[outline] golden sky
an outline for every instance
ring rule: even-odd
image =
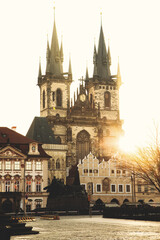
[[[93,71],[93,56],[94,40],[98,44],[101,21],[100,12],[102,12],[102,22],[105,39],[107,46],[109,38],[112,61],[112,74],[116,74],[117,70],[118,56],[119,56],[120,67],[123,84],[120,91],[120,111],[121,119],[124,119],[125,140],[125,146],[129,148],[144,143],[152,128],[153,120],[159,120],[160,116],[160,109],[159,105],[160,101],[160,76],[159,72],[160,58],[160,13],[159,15],[160,4],[160,0],[70,0],[60,0],[55,1],[56,13],[56,23],[59,43],[63,34],[64,66],[64,71],[68,71],[69,54],[71,54],[72,67],[74,82],[71,87],[72,92],[78,85],[78,79],[85,75],[86,67],[88,61],[89,75],[91,78]],[[53,27],[53,1],[49,0],[7,0],[0,3],[0,29],[1,33],[0,44],[0,118],[0,126],[4,126],[8,127],[17,126],[17,131],[25,135],[34,117],[39,115],[39,89],[37,85],[38,66],[40,56],[42,63],[42,73],[45,73],[45,64],[47,40],[47,33],[50,41]]]

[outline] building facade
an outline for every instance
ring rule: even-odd
[[[117,152],[119,139],[122,133],[122,126],[123,122],[120,118],[119,109],[119,89],[121,85],[121,80],[119,64],[115,75],[112,75],[110,70],[111,62],[110,47],[106,48],[102,26],[101,25],[98,48],[94,45],[93,60],[93,76],[89,77],[88,73],[88,69],[86,69],[86,76],[82,80],[80,86],[74,94],[73,101],[70,97],[70,90],[73,79],[72,78],[72,74],[71,59],[69,59],[69,64],[68,71],[63,71],[63,45],[59,46],[55,20],[54,22],[51,43],[47,42],[46,70],[43,75],[40,64],[39,69],[38,84],[40,91],[40,118],[45,118],[55,137],[59,142],[59,147],[52,142],[53,146],[49,146],[47,141],[42,141],[48,154],[52,156],[52,165],[50,161],[49,166],[50,172],[54,171],[55,175],[64,179],[63,168],[59,171],[59,164],[56,164],[55,159],[57,162],[56,152],[60,156],[60,152],[63,152],[60,165],[64,167],[67,173],[71,167],[76,164],[91,152],[101,160],[103,159],[106,161]],[[38,141],[37,136],[33,136],[34,129],[33,124],[26,136]]]
[[[4,192],[8,193],[7,198],[3,198],[3,201],[0,203],[5,206],[7,203],[10,209],[14,210],[12,206],[14,204],[11,192],[12,193],[21,193],[21,197],[20,207],[24,210],[29,211],[39,206],[44,207],[46,206],[47,198],[48,194],[42,189],[48,185],[48,161],[50,156],[46,154],[42,147],[39,143],[28,138],[8,128],[0,127],[0,192],[4,193]]]
[[[107,161],[100,161],[90,152],[84,159],[79,161],[78,168],[80,180],[80,184],[83,186],[90,197],[91,203],[95,203],[99,198],[105,203],[116,203],[120,205],[126,202],[139,202],[143,203],[154,202],[159,202],[159,194],[155,187],[150,185],[143,180],[136,177],[125,169],[120,168],[119,161],[118,157],[113,157]]]
[[[94,202],[100,199],[105,203],[109,203],[114,202],[118,204],[122,204],[124,202],[131,202],[133,197],[132,187],[132,183],[130,174],[125,170],[122,170],[118,168],[117,163],[117,159],[113,157],[107,161],[101,160],[103,161],[100,161],[91,153],[81,161],[80,159],[78,166],[80,181],[81,185],[83,185],[89,196],[90,194],[91,198],[91,201]]]

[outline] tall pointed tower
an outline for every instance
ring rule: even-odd
[[[118,147],[118,142],[119,138],[122,133],[122,123],[124,123],[120,120],[119,111],[119,89],[121,85],[121,80],[119,62],[118,65],[118,70],[116,75],[112,75],[110,69],[111,61],[110,47],[108,43],[108,51],[107,51],[103,32],[102,23],[101,25],[99,39],[98,48],[98,52],[95,44],[94,47],[93,62],[94,66],[93,75],[91,78],[86,77],[86,89],[87,89],[90,101],[93,101],[95,104],[95,108],[99,109],[99,119],[101,119],[101,123],[96,125],[98,126],[99,140],[100,147],[99,148],[99,156],[105,156],[112,155],[116,151]]]
[[[49,40],[47,40],[46,66],[46,71],[44,75],[42,75],[41,70],[41,65],[39,65],[38,85],[40,89],[40,117],[47,117],[49,123],[52,125],[54,133],[58,136],[61,135],[65,135],[65,128],[60,134],[58,129],[61,124],[61,120],[67,116],[68,103],[70,102],[70,86],[72,82],[71,63],[69,59],[69,71],[66,73],[63,72],[63,46],[61,41],[61,48],[59,45],[57,34],[55,18],[55,8],[54,11],[54,18],[53,31],[52,35],[51,44],[49,44]],[[65,136],[60,139],[64,142],[65,140]]]

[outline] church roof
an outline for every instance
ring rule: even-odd
[[[28,137],[35,140],[36,141],[46,144],[57,144],[59,143],[57,139],[55,137],[51,128],[48,123],[47,119],[44,117],[35,117],[26,135]]]

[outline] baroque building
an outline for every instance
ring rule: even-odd
[[[19,205],[24,210],[29,211],[37,207],[45,207],[46,205],[48,193],[42,189],[48,185],[48,162],[50,157],[42,148],[41,144],[18,133],[8,128],[4,127],[0,127],[0,209],[11,212],[12,211],[17,211]],[[19,196],[17,201],[20,201],[14,206],[18,195]]]
[[[47,42],[46,67],[45,73],[42,75],[41,64],[39,66],[38,84],[40,91],[40,117],[36,117],[28,131],[27,136],[37,141],[41,141],[46,151],[52,158],[49,164],[49,176],[50,180],[55,176],[66,181],[65,169],[66,174],[72,166],[76,164],[91,152],[101,161],[103,159],[106,161],[117,152],[119,138],[122,133],[122,126],[123,122],[120,118],[119,109],[119,89],[121,85],[121,76],[118,62],[117,73],[113,76],[110,69],[111,61],[110,47],[106,48],[102,25],[101,24],[98,47],[94,46],[93,59],[93,74],[90,78],[86,68],[86,75],[76,92],[74,94],[74,99],[69,98],[73,80],[72,73],[71,59],[69,59],[69,66],[67,72],[63,71],[63,43],[59,48],[55,19],[54,20],[53,30],[51,43]],[[38,121],[47,121],[47,128],[41,124],[38,128],[36,127]],[[51,134],[47,134],[49,127],[52,132]]]

